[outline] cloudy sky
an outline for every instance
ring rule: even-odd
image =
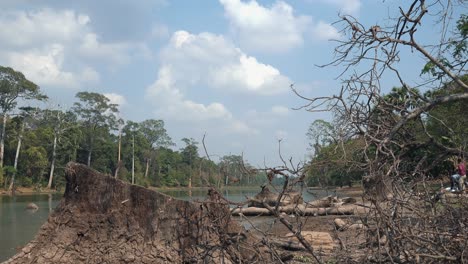
[[[200,142],[205,132],[207,148],[212,156],[244,153],[245,158],[254,165],[278,165],[278,139],[282,139],[282,150],[284,157],[292,157],[297,162],[306,158],[309,151],[305,134],[310,123],[319,118],[330,118],[327,114],[291,110],[305,103],[290,91],[289,86],[293,84],[308,97],[335,93],[341,84],[336,78],[342,69],[338,67],[322,69],[314,65],[328,63],[333,57],[334,43],[328,40],[340,38],[340,32],[331,24],[338,19],[338,14],[351,14],[367,25],[383,23],[402,1],[354,0],[287,0],[283,1],[251,0],[105,0],[58,1],[52,0],[0,0],[0,65],[9,66],[24,73],[27,78],[37,83],[51,99],[48,104],[71,106],[78,91],[92,91],[106,94],[113,102],[119,103],[122,118],[139,121],[150,118],[163,119],[171,136],[180,149],[182,137],[191,137]],[[408,69],[421,68],[422,61],[416,57],[405,64]]]

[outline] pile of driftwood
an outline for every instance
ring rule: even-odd
[[[281,213],[305,216],[338,215],[352,215],[366,212],[365,208],[356,204],[356,199],[348,197],[344,198],[339,198],[335,196],[330,196],[309,202],[304,202],[301,194],[296,192],[284,193],[279,200],[279,194],[271,192],[267,187],[262,187],[262,191],[249,200],[248,207],[242,207],[236,208],[231,211],[233,215],[257,216],[262,215],[274,215],[273,210],[277,210]]]

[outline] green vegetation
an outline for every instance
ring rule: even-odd
[[[67,162],[73,161],[85,164],[97,170],[117,177],[122,180],[145,186],[170,187],[178,186],[191,187],[189,186],[257,185],[264,181],[265,176],[254,171],[249,164],[244,164],[240,156],[232,155],[221,157],[220,162],[216,163],[199,155],[199,143],[191,138],[182,138],[183,147],[179,151],[171,148],[175,145],[165,129],[164,120],[150,119],[139,122],[119,119],[118,105],[112,104],[108,98],[101,94],[92,92],[78,92],[76,96],[77,100],[71,109],[41,109],[29,107],[16,108],[17,104],[26,105],[32,100],[46,101],[48,97],[42,94],[39,87],[25,78],[23,74],[10,68],[0,66],[0,107],[1,111],[0,160],[0,186],[10,190],[16,186],[30,187],[35,186],[51,188],[60,188],[64,186],[64,168]]]

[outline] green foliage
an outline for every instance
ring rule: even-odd
[[[240,184],[254,184],[266,181],[264,173],[249,175],[242,171],[242,167],[251,168],[248,164],[243,164],[242,157],[234,155],[225,156],[219,164],[199,156],[199,144],[192,138],[182,138],[183,146],[180,150],[173,150],[174,143],[168,134],[163,120],[153,119],[136,122],[129,120],[125,122],[118,118],[118,108],[104,95],[92,92],[78,92],[73,106],[70,110],[56,109],[40,109],[29,107],[25,102],[30,99],[45,100],[46,96],[40,93],[39,87],[25,78],[23,74],[12,69],[0,66],[0,108],[4,113],[14,110],[19,102],[26,107],[20,108],[21,115],[6,119],[5,144],[4,166],[0,174],[0,183],[4,183],[15,174],[19,184],[25,186],[45,186],[48,182],[53,159],[55,168],[53,184],[58,190],[65,185],[64,168],[69,161],[88,163],[95,169],[114,176],[118,166],[118,146],[121,141],[121,160],[117,177],[130,182],[132,178],[132,169],[134,161],[135,183],[144,186],[187,186],[191,180],[192,186],[201,186],[223,184],[225,179],[221,167],[226,168],[226,175],[240,180]],[[18,141],[22,135],[22,144],[16,171],[12,170]],[[119,133],[115,132],[118,127]]]
[[[26,79],[26,78],[23,74],[12,69],[12,68],[0,66],[0,107],[3,113],[7,112],[13,109],[18,103],[17,99],[21,99],[30,100],[30,99],[43,100],[47,99],[47,96],[43,95],[40,91],[38,86],[32,82]]]
[[[466,58],[468,54],[468,46],[467,42],[468,34],[468,15],[462,14],[458,20],[456,24],[455,31],[452,36],[448,41],[448,43],[439,55],[437,59],[444,67],[450,70],[455,70],[458,66],[462,65],[463,68],[466,63]],[[442,78],[446,76],[446,73],[440,69],[434,62],[430,61],[426,63],[421,72],[421,74],[429,74],[433,76],[433,77]],[[445,44],[441,44],[442,47]]]
[[[324,146],[316,156],[312,160],[308,166],[308,171],[307,175],[308,185],[324,187],[329,186],[336,186],[351,185],[355,180],[360,180],[364,173],[364,171],[360,169],[359,164],[363,162],[363,150],[365,145],[362,139],[358,138],[356,139],[351,139],[343,144],[334,143]]]

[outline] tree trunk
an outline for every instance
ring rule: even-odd
[[[11,180],[9,188],[9,191],[13,190],[16,173],[19,156],[22,140],[22,138],[24,130],[24,125],[25,127],[24,121],[21,126],[20,135],[19,133],[18,140],[17,149],[16,151],[14,165],[14,171]]]
[[[121,133],[122,133],[120,128],[119,133],[118,150],[118,156],[117,169],[116,167],[114,178],[117,178],[118,177],[119,169],[120,171],[121,161]]]
[[[135,142],[134,136],[133,134],[132,150],[132,184],[136,183],[135,182],[134,180],[135,176],[135,154],[134,150]]]
[[[51,167],[50,172],[49,179],[47,187],[49,189],[51,189],[54,173],[55,164],[56,156],[57,138],[58,137],[56,133],[54,137],[53,149],[52,156]]]
[[[145,177],[144,175],[145,179],[148,177],[149,167],[151,159],[147,158],[146,162]]]
[[[6,129],[7,113],[5,112],[3,115],[3,124],[1,133],[0,144],[0,167],[3,167],[4,159],[4,143],[5,139]]]
[[[87,166],[89,166],[90,168],[92,154],[92,150],[91,148],[88,152]]]

